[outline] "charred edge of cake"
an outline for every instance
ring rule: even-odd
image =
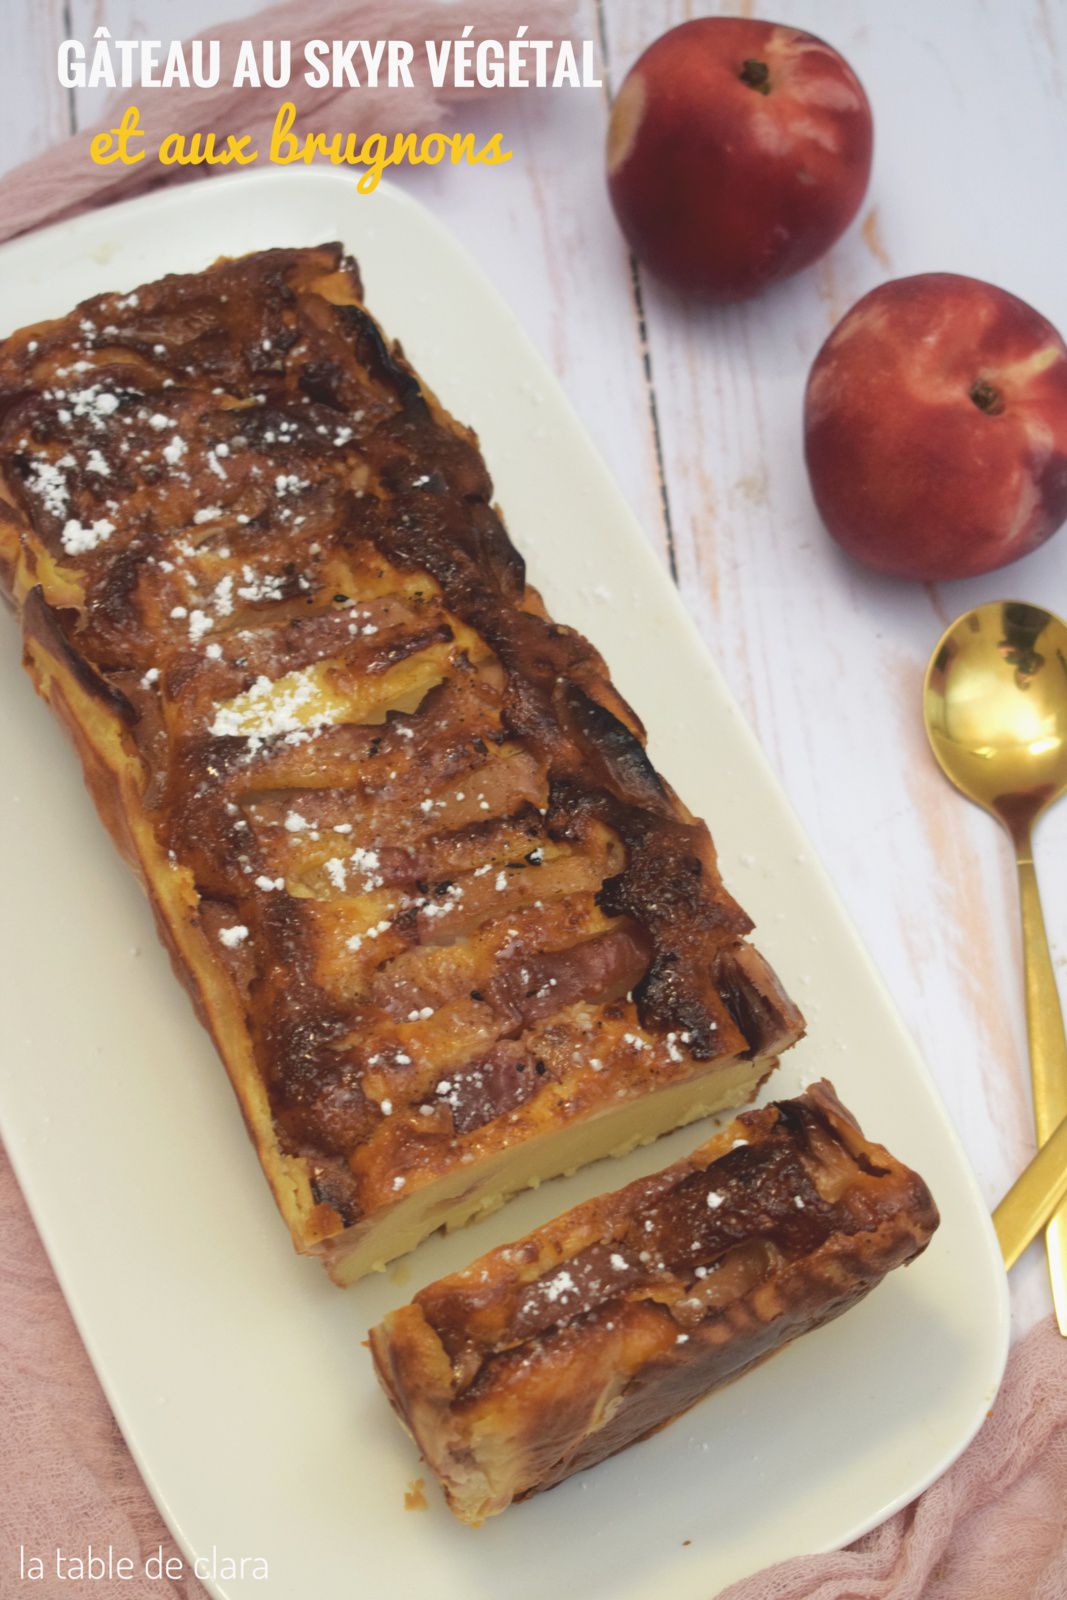
[[[653,765],[642,742],[612,711],[590,696],[579,684],[564,679],[561,690],[570,719],[577,728],[585,748],[601,768],[604,779],[622,798],[656,811],[670,808],[665,783]]]
[[[345,319],[381,381],[390,385],[405,414],[395,431],[396,457],[382,481],[401,485],[404,456],[416,448],[425,471],[470,479],[461,507],[452,493],[450,515],[430,514],[425,498],[394,489],[402,515],[386,518],[376,505],[353,507],[353,531],[372,540],[398,567],[427,570],[440,585],[447,605],[490,644],[507,673],[506,720],[514,735],[531,742],[545,760],[554,794],[553,810],[584,806],[620,832],[631,854],[630,867],[603,887],[598,902],[608,915],[629,915],[647,930],[654,946],[648,975],[633,993],[644,1025],[688,1032],[696,1059],[711,1058],[717,1046],[710,966],[716,952],[695,948],[712,929],[722,938],[749,933],[753,925],[721,885],[707,828],[688,820],[653,767],[638,736],[591,692],[607,674],[600,656],[581,635],[513,602],[522,594],[523,566],[500,518],[487,502],[491,486],[474,446],[429,412],[412,414],[405,404],[414,378],[401,358],[390,351],[370,314],[345,308]],[[727,992],[738,1008],[738,1026],[753,1052],[790,1019],[795,1030],[801,1025],[799,1011],[768,1003],[763,992],[730,972]],[[671,916],[657,915],[654,904],[670,898]]]
[[[129,699],[113,686],[106,679],[71,642],[63,623],[63,617],[77,618],[76,611],[69,609],[61,611],[48,603],[39,584],[28,593],[22,612],[24,637],[38,643],[64,665],[81,688],[130,728],[138,721],[138,712]]]
[[[818,1159],[811,1140],[812,1125],[817,1124],[824,1134],[840,1146],[854,1164],[865,1176],[878,1179],[906,1174],[909,1185],[909,1206],[914,1211],[918,1225],[932,1235],[940,1223],[939,1209],[925,1180],[914,1170],[897,1159],[883,1146],[866,1138],[855,1115],[842,1104],[829,1080],[821,1079],[812,1084],[796,1099],[772,1102],[768,1108],[776,1111],[782,1124],[797,1141],[811,1151],[814,1159]]]
[[[739,941],[720,952],[715,963],[715,976],[718,989],[731,1016],[749,1044],[749,1054],[754,1057],[778,1052],[804,1035],[804,1016],[786,993],[774,971],[753,945]]]

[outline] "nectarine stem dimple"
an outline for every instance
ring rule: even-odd
[[[769,94],[771,90],[769,67],[766,62],[752,58],[744,60],[739,76],[740,80],[753,89],[765,95]]]
[[[1003,402],[1000,392],[985,379],[977,379],[969,390],[969,395],[973,403],[981,410],[991,415],[1000,413],[1003,409]]]

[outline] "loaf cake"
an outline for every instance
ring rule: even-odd
[[[445,412],[364,307],[357,264],[335,245],[263,252],[83,303],[68,316],[19,331],[0,346],[0,577],[22,620],[28,671],[72,736],[102,818],[147,888],[164,942],[224,1060],[276,1199],[300,1250],[320,1255],[340,1283],[383,1264],[441,1225],[456,1226],[526,1186],[751,1097],[803,1022],[747,936],[752,924],[721,883],[711,838],[647,760],[641,723],[612,687],[604,662],[582,636],[548,617],[504,529],[474,436]]]
[[[938,1224],[937,1210],[923,1180],[866,1138],[825,1081],[798,1097],[743,1114],[686,1160],[586,1204],[428,1287],[371,1331],[370,1346],[381,1383],[460,1519],[474,1524],[647,1436],[716,1388],[859,1301],[889,1271],[922,1253]]]

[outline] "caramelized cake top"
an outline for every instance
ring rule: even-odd
[[[612,688],[602,659],[581,635],[549,619],[491,502],[492,485],[472,434],[449,418],[364,308],[357,264],[336,245],[264,252],[84,303],[71,316],[14,334],[0,349],[0,564],[30,633],[44,642],[123,731],[158,841],[192,887],[201,925],[241,992],[282,1149],[311,1161],[315,1195],[349,1223],[432,1173],[568,1115],[688,1074],[696,1061],[762,1050],[800,1020],[788,1001],[751,981],[750,922],[721,884],[711,839],[649,764],[638,719]]]
[[[687,1333],[785,1265],[812,1255],[832,1237],[839,1242],[875,1235],[889,1223],[898,1231],[902,1215],[911,1220],[914,1236],[893,1244],[910,1256],[923,1248],[939,1223],[936,1207],[923,1180],[864,1137],[829,1085],[819,1081],[798,1097],[740,1115],[727,1131],[670,1168],[586,1203],[419,1292],[414,1300],[450,1355],[458,1393],[464,1393],[569,1328],[623,1330],[630,1312],[640,1320],[645,1302],[658,1308],[658,1329],[684,1341]]]
[[[939,1224],[937,1209],[923,1180],[862,1133],[825,1080],[798,1097],[742,1115],[686,1159],[610,1194],[602,1194],[427,1287],[370,1331],[370,1346],[380,1380],[461,1519],[475,1523],[642,1438],[794,1338],[842,1314],[894,1269],[921,1254]]]

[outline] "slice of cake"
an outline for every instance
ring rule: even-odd
[[[22,617],[29,672],[72,735],[100,813],[148,889],[163,939],[223,1057],[275,1195],[299,1249],[320,1254],[344,1283],[529,1185],[750,1097],[803,1024],[746,935],[752,925],[722,885],[710,836],[647,761],[640,722],[612,687],[605,664],[583,637],[548,617],[501,522],[475,438],[445,412],[364,308],[356,263],[329,246],[266,252],[85,302],[67,317],[20,331],[0,346],[0,574]]]
[[[518,1241],[427,1287],[371,1331],[370,1344],[380,1381],[460,1519],[474,1524],[641,1439],[723,1384],[856,1303],[891,1270],[923,1252],[939,1221],[926,1183],[877,1144],[869,1143],[825,1081],[798,1097],[742,1115],[685,1161],[575,1208]]]

